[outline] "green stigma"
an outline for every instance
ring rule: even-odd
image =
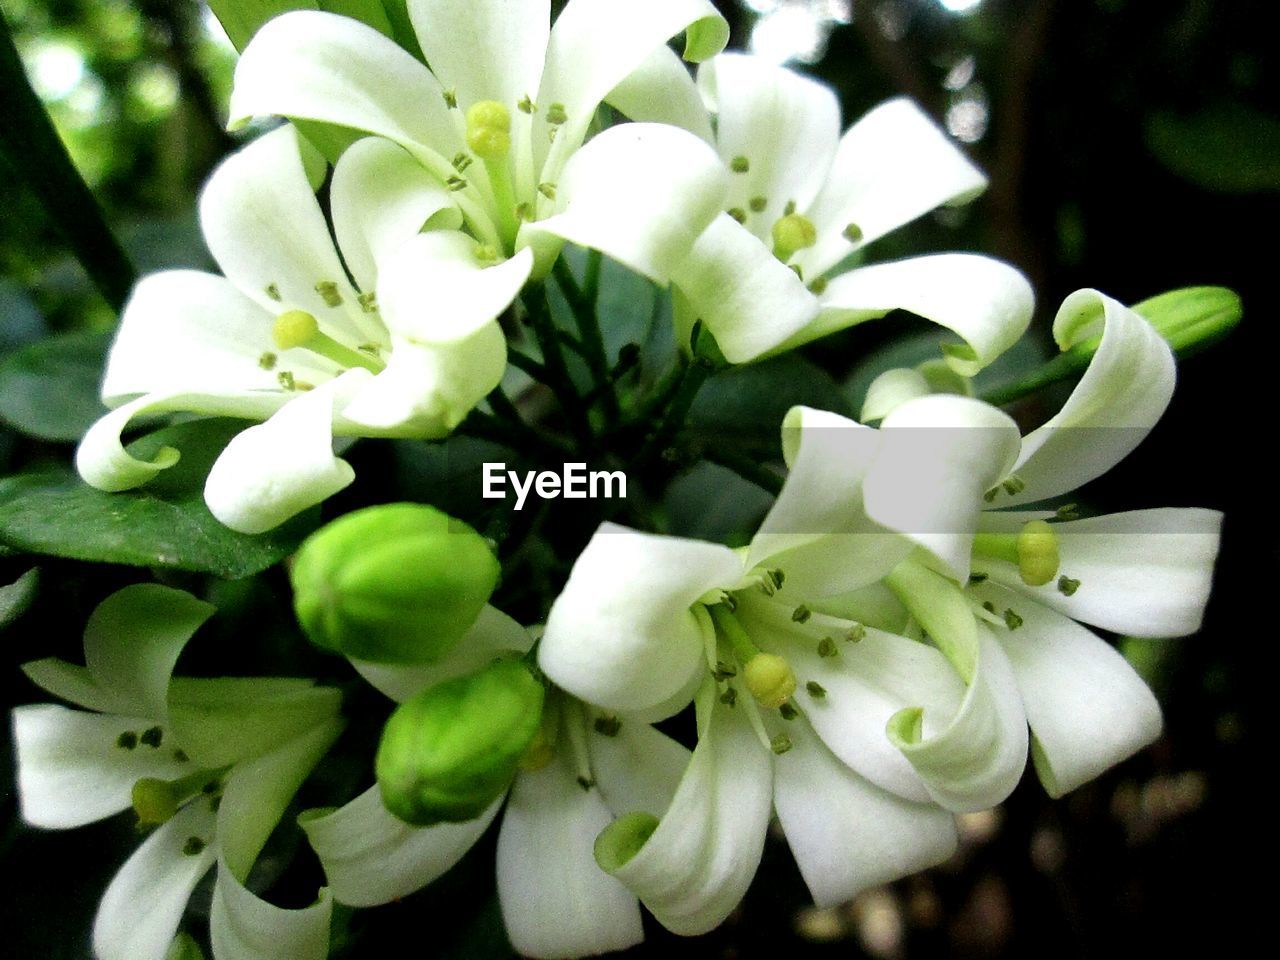
[[[466,142],[475,154],[486,160],[498,160],[506,157],[511,145],[511,116],[509,111],[502,103],[491,100],[477,101],[466,112]]]
[[[789,700],[796,688],[796,678],[788,662],[782,656],[766,653],[758,653],[747,662],[743,670],[743,679],[752,696],[764,707],[774,709],[779,708]]]
[[[785,263],[799,250],[811,247],[817,242],[817,233],[814,224],[806,217],[800,214],[790,213],[777,220],[772,226],[772,236],[775,256]]]
[[[315,317],[306,311],[294,309],[281,314],[276,319],[272,332],[273,341],[279,349],[284,350],[305,345],[319,333],[319,326]]]
[[[1033,520],[1024,525],[1017,537],[1016,545],[1017,561],[1021,578],[1026,585],[1037,586],[1049,583],[1057,574],[1059,566],[1059,556],[1058,539],[1052,526],[1044,520]]]

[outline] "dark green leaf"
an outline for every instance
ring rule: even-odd
[[[823,369],[796,354],[787,354],[754,364],[726,369],[710,378],[697,397],[690,415],[690,429],[695,436],[712,438],[729,437],[736,443],[747,443],[756,449],[779,450],[781,426],[787,411],[797,405],[804,405],[851,416],[848,402],[835,380]]]
[[[667,490],[664,499],[670,533],[680,536],[725,543],[734,546],[745,544],[774,499],[768,492],[740,477],[732,471],[713,463],[701,462],[673,481]]]
[[[39,569],[33,567],[11,584],[0,587],[0,627],[4,627],[22,615],[33,600],[39,584]]]
[[[206,572],[229,578],[247,577],[272,565],[291,553],[304,536],[317,525],[318,511],[311,511],[268,533],[253,537],[228,530],[211,515],[203,501],[203,486],[210,467],[227,442],[246,425],[241,421],[206,419],[164,428],[128,446],[133,455],[149,459],[162,445],[180,449],[183,459],[141,489],[111,495],[86,486],[70,469],[60,468],[0,479],[0,542],[20,550],[82,560]]]
[[[18,430],[44,440],[76,442],[94,421],[106,412],[99,398],[99,383],[105,354],[111,338],[110,333],[78,332],[51,337],[18,349],[0,361],[0,418]]]
[[[1208,190],[1229,193],[1248,193],[1280,190],[1280,119],[1238,104],[1224,103],[1187,116],[1159,112],[1148,120],[1145,133],[1148,147],[1162,164],[1176,174]]]

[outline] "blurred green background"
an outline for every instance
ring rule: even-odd
[[[1228,285],[1244,296],[1245,321],[1228,341],[1184,364],[1172,409],[1141,450],[1090,491],[1091,509],[1197,504],[1228,510],[1224,547],[1206,628],[1197,638],[1125,646],[1165,705],[1166,733],[1155,747],[1061,802],[1048,801],[1032,777],[996,812],[963,818],[964,848],[951,863],[833,910],[813,911],[782,840],[770,844],[760,876],[740,911],[709,937],[684,942],[655,928],[637,955],[743,957],[774,955],[904,957],[1083,957],[1185,955],[1200,941],[1221,952],[1250,941],[1265,918],[1267,820],[1263,819],[1269,663],[1275,628],[1266,612],[1278,570],[1270,464],[1274,456],[1274,274],[1280,216],[1280,105],[1271,3],[1216,0],[724,0],[736,45],[809,69],[838,90],[847,124],[888,95],[916,97],[989,173],[992,188],[973,206],[929,217],[876,245],[876,259],[925,250],[978,249],[1006,258],[1032,277],[1041,299],[1034,337],[988,376],[995,380],[1039,362],[1055,306],[1070,290],[1091,285],[1130,303],[1174,286]],[[27,74],[124,249],[139,270],[210,265],[195,223],[194,200],[202,179],[233,143],[221,128],[235,54],[204,6],[189,0],[0,0]],[[136,840],[123,821],[62,834],[38,834],[19,825],[8,748],[1,755],[0,955],[86,958],[87,934],[99,892]],[[110,329],[115,314],[76,262],[23,176],[0,161],[0,352],[57,331]],[[415,898],[349,918],[342,956],[381,957],[411,948],[415,956],[487,957],[507,955],[493,904],[491,837],[445,879]],[[69,561],[49,561],[38,606],[4,635],[0,688],[5,704],[40,699],[16,665],[51,652],[77,659],[83,618],[108,590],[141,574]],[[261,671],[333,670],[328,663],[299,663],[280,584],[270,579],[216,587],[223,613],[212,670],[245,656]],[[807,349],[804,372],[851,411],[874,370],[937,344],[926,324],[870,325]],[[684,532],[734,537],[762,505],[715,474],[684,479],[666,507]],[[0,427],[2,472],[68,457],[71,446]],[[1015,414],[1033,425],[1052,409],[1052,396],[1021,403]],[[396,478],[415,465],[371,450],[361,454]],[[31,563],[0,556],[7,583]],[[316,886],[305,864],[295,887]]]

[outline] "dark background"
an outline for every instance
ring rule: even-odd
[[[972,142],[965,145],[992,178],[988,193],[960,216],[928,218],[877,247],[877,257],[930,249],[972,248],[1003,256],[1029,273],[1040,295],[1035,332],[1044,343],[1055,306],[1072,289],[1091,285],[1130,303],[1180,285],[1221,284],[1244,297],[1245,320],[1229,340],[1184,363],[1173,407],[1140,451],[1088,491],[1091,509],[1203,505],[1227,510],[1223,548],[1205,629],[1196,637],[1124,646],[1165,706],[1166,732],[1156,746],[1060,802],[1049,801],[1031,776],[994,815],[965,818],[965,847],[953,862],[830,911],[813,911],[783,841],[774,841],[742,910],[711,936],[686,942],[657,930],[637,955],[758,956],[783,951],[824,956],[1086,957],[1184,955],[1202,946],[1217,953],[1258,941],[1270,903],[1270,728],[1265,726],[1276,581],[1274,277],[1280,205],[1280,104],[1276,97],[1275,35],[1267,4],[1202,0],[986,0],[960,16],[934,0],[858,1],[849,24],[831,23],[824,55],[810,67],[840,93],[847,123],[887,96],[906,91]],[[110,221],[141,268],[203,261],[193,215],[194,194],[211,165],[232,145],[219,127],[232,56],[205,35],[195,3],[0,0],[30,70],[42,45],[58,42],[81,52],[87,81],[49,101],[51,112]],[[81,958],[99,892],[135,842],[126,818],[68,833],[44,834],[19,825],[8,748],[0,750],[0,955]],[[57,330],[109,327],[114,317],[67,253],[22,180],[0,169],[0,350]],[[415,898],[351,918],[346,955],[501,956],[505,951],[492,903],[492,837],[444,880]],[[26,659],[56,653],[77,660],[83,619],[99,599],[140,572],[45,560],[38,604],[0,638],[0,695],[9,704],[41,699],[16,668]],[[328,662],[299,662],[280,582],[268,579],[214,588],[225,615],[207,642],[214,664],[252,657],[257,669],[299,673],[332,669]],[[876,324],[809,349],[809,357],[854,392],[860,367],[903,327]],[[0,456],[5,472],[70,452],[2,430]],[[747,44],[757,15],[745,6],[721,2],[739,48]],[[339,768],[313,791],[338,790],[360,772]],[[1048,415],[1047,397],[1015,410],[1030,425]],[[31,565],[22,557],[0,559],[6,583]],[[283,884],[315,887],[304,863]]]

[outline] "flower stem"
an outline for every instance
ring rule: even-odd
[[[980,396],[985,401],[997,406],[1008,404],[1047,387],[1082,373],[1089,366],[1090,354],[1073,349],[1054,357],[1035,370],[1015,382],[984,391]]]
[[[573,433],[581,448],[585,450],[594,446],[594,438],[581,396],[573,382],[564,358],[559,337],[549,307],[546,288],[542,287],[534,290],[525,300],[529,321],[542,352],[545,375],[544,382],[556,396]]]
[[[784,478],[758,463],[751,458],[736,451],[720,447],[704,447],[701,452],[709,460],[732,471],[745,480],[776,496],[782,491]]]
[[[583,348],[583,352],[602,400],[606,425],[615,424],[620,414],[620,408],[616,392],[609,377],[609,366],[598,315],[598,296],[601,253],[593,250],[588,252],[586,283],[581,288],[564,257],[558,258],[553,268],[555,278],[573,313]]]

